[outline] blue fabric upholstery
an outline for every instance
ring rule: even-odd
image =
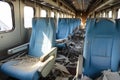
[[[33,20],[33,29],[31,38],[29,48],[29,55],[36,57],[39,57],[43,55],[49,51],[50,51],[50,50],[52,46],[51,42],[52,44],[53,35],[53,31],[52,27],[51,22],[49,24],[49,18],[48,20],[44,18],[45,19],[39,19]],[[41,54],[38,54],[39,53]]]
[[[54,20],[53,19],[41,18],[34,18],[32,22],[33,24],[32,33],[30,41],[29,50],[29,56],[32,56],[33,59],[38,58],[47,53],[51,48],[54,44],[53,42],[55,39],[54,32],[55,34],[55,26],[52,24],[54,24]],[[1,66],[1,71],[10,76],[16,78],[20,80],[39,80],[37,79],[41,76],[40,75],[37,71],[41,65],[41,62],[39,61],[35,62],[33,61],[27,62],[27,59],[25,63],[25,60],[24,62],[22,62],[26,64],[21,64],[22,61],[20,60],[12,60],[14,61],[10,61],[5,63]]]
[[[37,71],[39,67],[39,66],[32,67],[33,64],[29,65],[21,66],[16,64],[20,63],[21,62],[17,60],[15,61],[11,61],[4,63],[1,67],[2,72],[3,72],[8,75],[17,79],[22,80],[38,80],[40,76],[38,75],[40,75]]]
[[[86,75],[92,78],[94,78],[98,77],[101,73],[101,71],[105,70],[110,69],[113,71],[117,71],[119,66],[120,46],[119,48],[120,44],[120,35],[119,37],[120,30],[119,30],[114,22],[106,19],[98,19],[100,20],[92,19],[88,19],[91,20],[87,22],[88,24],[86,30],[86,34],[84,46],[84,52],[83,54],[85,62],[84,63],[84,72],[83,70],[84,75]]]
[[[58,22],[58,25],[56,33],[56,37],[57,41],[59,39],[64,39],[68,38],[69,35],[73,35],[73,32],[76,27],[79,27],[80,23],[80,19],[70,18],[60,18]],[[58,44],[55,45],[60,48],[65,47],[65,44],[64,43],[60,44],[62,43]]]
[[[69,34],[69,30],[68,19],[66,18],[60,18],[58,21],[57,31],[56,36],[56,40],[62,39],[66,39],[67,38]],[[56,43],[56,46],[60,48],[61,48],[65,47],[65,43]]]
[[[70,19],[70,24],[69,22],[70,27],[69,25],[70,29],[70,34],[73,34],[74,26],[75,28],[74,24],[74,20],[72,19]]]
[[[67,19],[63,18],[60,18],[58,22],[58,32],[56,34],[56,39],[63,39],[68,37],[69,33],[69,26],[67,22],[68,22]]]
[[[73,19],[70,19],[69,25],[70,23],[69,27],[70,25],[70,34],[73,35],[74,34],[73,31],[78,27],[79,27],[81,22],[80,19],[76,18],[71,18]]]

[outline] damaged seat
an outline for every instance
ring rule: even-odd
[[[105,70],[111,69],[111,71],[116,72],[114,71],[118,71],[119,67],[120,53],[120,48],[119,50],[120,42],[120,38],[119,33],[120,35],[120,29],[116,25],[115,21],[110,20],[106,19],[88,19],[92,21],[87,21],[90,23],[87,25],[86,38],[85,36],[84,50],[83,55],[84,63],[83,68],[84,66],[83,73],[83,74],[93,79],[94,79],[101,75],[102,74],[101,72]],[[80,70],[80,69],[81,68],[77,69]]]
[[[33,27],[32,30],[31,38],[29,44],[29,50],[28,55],[27,55],[23,57],[20,58],[22,59],[17,59],[9,61],[3,64],[2,63],[1,70],[1,71],[9,76],[10,76],[17,79],[22,80],[37,80],[41,77],[46,77],[52,68],[53,67],[56,55],[57,48],[53,47],[53,46],[55,39],[54,35],[55,31],[55,26],[53,25],[54,23],[54,19],[50,18],[34,18],[32,22]]]

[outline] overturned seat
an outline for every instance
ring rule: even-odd
[[[17,59],[9,61],[5,63],[1,66],[1,71],[8,75],[9,76],[10,76],[17,79],[22,80],[38,80],[41,76],[46,77],[52,68],[53,67],[56,55],[56,53],[57,49],[54,47],[53,46],[55,39],[54,35],[55,27],[53,24],[54,24],[54,19],[50,18],[34,18],[32,22],[33,24],[32,32],[30,41],[29,46],[29,51],[27,56],[21,57],[21,59]]]
[[[120,35],[120,30],[116,25],[115,21],[113,21],[106,19],[88,19],[92,21],[88,21],[89,25],[87,25],[86,37],[85,38],[84,51],[83,55],[84,59],[84,67],[83,74],[89,77],[94,79],[95,78],[99,76],[100,76],[102,71],[105,70],[111,69],[114,73],[114,71],[118,71],[119,66],[120,52],[119,45],[120,47],[120,38],[119,33]]]

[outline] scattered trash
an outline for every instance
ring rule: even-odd
[[[59,77],[58,77],[54,80],[69,80],[69,78]]]
[[[120,80],[120,77],[119,72],[111,72],[111,70],[106,70],[102,72],[104,74],[102,75],[97,79],[95,80]]]
[[[49,80],[72,80],[74,77],[76,73],[76,70],[78,58],[81,53],[82,55],[83,49],[84,38],[83,34],[84,36],[84,31],[76,29],[77,30],[75,30],[73,35],[70,35],[66,41],[62,41],[65,42],[66,47],[61,49],[62,48],[58,49],[57,53],[57,57],[55,62],[56,62],[54,67],[51,72]]]
[[[66,67],[58,63],[56,63],[55,66],[55,68],[67,74],[70,74],[68,70],[67,71]]]
[[[86,76],[84,76],[79,80],[92,80],[92,79]]]

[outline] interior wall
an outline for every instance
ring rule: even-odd
[[[23,26],[23,8],[22,10],[23,7],[23,3],[22,5],[21,0],[14,0],[16,1],[11,1],[11,3],[12,3],[14,8],[14,12],[15,26],[14,25],[15,29],[13,31],[9,32],[5,32],[0,34],[0,57],[1,55],[0,59],[5,57],[7,54],[7,50],[11,48],[19,45],[23,43],[25,43],[25,38],[26,40],[25,35],[26,37],[26,31],[24,27]]]

